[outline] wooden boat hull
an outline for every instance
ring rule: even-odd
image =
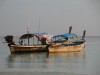
[[[52,53],[55,52],[75,52],[82,51],[85,46],[84,44],[80,44],[78,45],[69,45],[71,46],[59,45],[49,46],[48,49],[48,51]]]
[[[10,47],[9,45],[11,53],[15,53],[19,52],[17,53],[24,52],[46,52],[47,51],[46,46],[47,45],[29,45],[31,46],[27,45],[11,45]]]
[[[52,45],[48,47],[46,46],[48,45],[29,45],[31,46],[23,45],[13,45],[9,46],[11,53],[20,53],[23,52],[21,53],[25,52],[23,53],[27,52],[25,53],[30,52],[47,52],[51,53],[58,52],[75,52],[82,51],[85,46],[84,44],[80,44],[78,45],[72,45],[68,46],[62,45]]]

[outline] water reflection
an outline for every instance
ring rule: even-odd
[[[72,64],[75,63],[73,64],[77,63],[76,64],[84,62],[83,63],[85,62],[84,57],[85,59],[85,55],[83,51],[81,52],[76,52],[62,53],[36,53],[22,54],[10,54],[7,59],[7,67],[10,68],[50,68],[50,67],[54,68],[61,67],[66,67],[64,66],[68,67],[67,63],[68,64]]]
[[[24,68],[31,68],[36,66],[37,64],[39,66],[40,63],[46,63],[48,62],[46,58],[49,56],[45,53],[30,53],[28,54],[10,54],[7,59],[7,64],[9,69],[10,68],[16,67],[17,69],[17,67]],[[44,64],[42,64],[42,65],[43,65]],[[45,67],[45,66],[44,65],[44,67]]]
[[[52,57],[56,57],[54,56],[63,57],[83,57],[84,59],[85,55],[85,52],[83,51],[79,51],[81,52],[70,52],[62,53],[64,52],[60,53],[49,53],[49,55],[47,56]]]

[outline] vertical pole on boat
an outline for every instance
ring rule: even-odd
[[[28,46],[29,44],[29,21],[27,19],[27,28],[28,40]]]
[[[82,39],[84,39],[85,38],[86,30],[84,30],[83,33]]]
[[[72,26],[70,26],[69,29],[69,34],[70,34],[72,30]]]
[[[25,43],[25,38],[24,40],[24,45]]]
[[[33,38],[33,46],[34,44],[34,36]]]
[[[39,21],[38,32],[38,36],[39,38],[40,28],[40,18],[39,16]],[[39,39],[38,37],[37,44],[39,43]]]
[[[29,34],[29,21],[27,19],[27,34]]]

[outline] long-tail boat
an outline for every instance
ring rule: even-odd
[[[4,37],[5,41],[7,42],[10,49],[10,52],[13,53],[21,53],[25,52],[23,53],[36,52],[47,52],[47,45],[45,39],[46,41],[46,39],[42,37],[41,41],[42,40],[41,42],[39,38],[36,34],[32,34],[28,33],[29,34],[25,34],[21,36],[20,36],[18,44],[17,42],[16,44],[13,40],[13,36],[12,35],[8,35]],[[34,39],[35,39],[35,40],[34,41]]]
[[[84,29],[83,34],[83,35],[81,39],[78,39],[78,36],[75,34],[71,33],[72,27],[71,25],[69,28],[69,33],[62,34],[51,37],[54,38],[51,40],[53,40],[49,47],[48,46],[48,51],[51,52],[75,52],[83,50],[84,47],[85,49],[85,44],[84,43],[86,42],[85,37],[86,32]]]

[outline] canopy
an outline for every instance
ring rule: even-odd
[[[38,37],[34,34],[28,33],[30,34],[25,34],[20,37],[20,39],[25,39],[30,38],[34,36]]]
[[[20,38],[21,39],[25,39],[30,38],[36,36],[37,38],[41,37],[45,37],[45,38],[49,39],[53,36],[51,34],[45,33],[38,33],[40,34],[36,33],[31,33],[27,34],[23,34]]]
[[[53,38],[57,38],[58,37],[63,38],[76,36],[77,35],[70,33],[72,34],[66,33],[64,34],[58,35],[51,37]]]

